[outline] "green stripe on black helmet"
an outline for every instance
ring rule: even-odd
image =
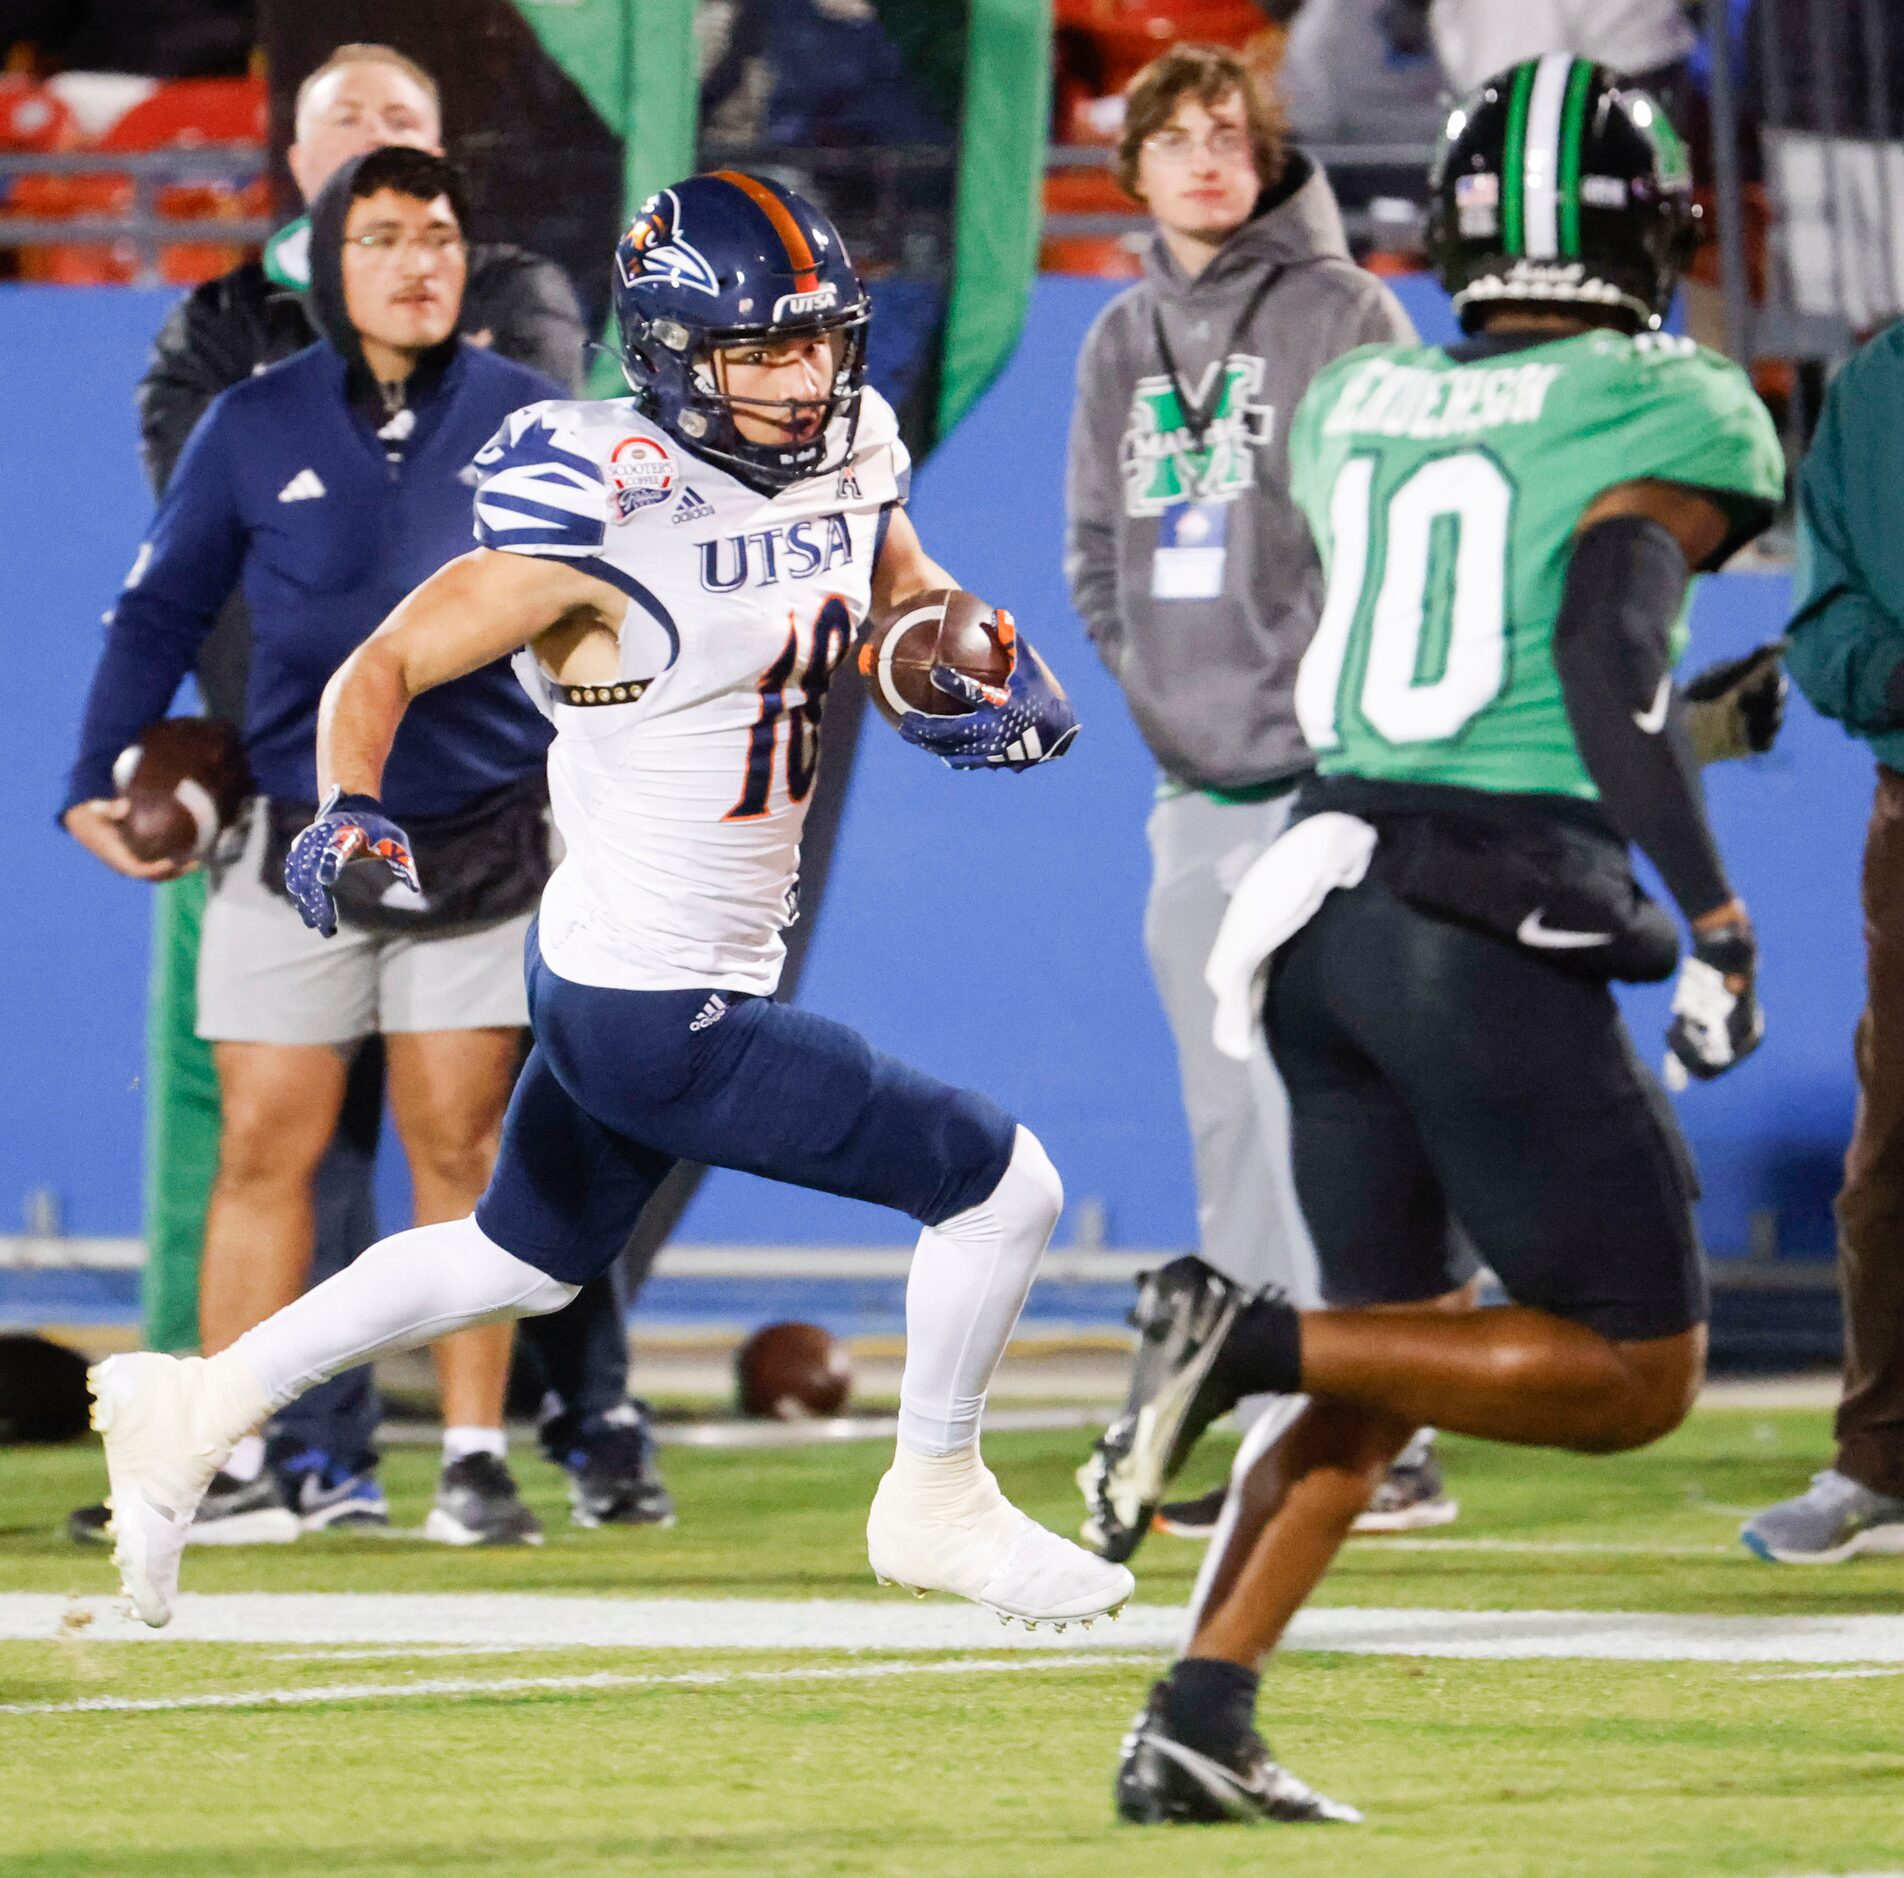
[[[1596,323],[1643,329],[1660,324],[1691,249],[1696,219],[1684,146],[1656,102],[1591,63],[1556,56],[1517,65],[1489,80],[1450,114],[1431,173],[1428,239],[1431,259],[1466,328],[1473,331],[1489,306],[1565,307]]]

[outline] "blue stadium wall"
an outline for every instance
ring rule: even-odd
[[[941,1075],[988,1089],[1039,1130],[1064,1173],[1072,1207],[1094,1202],[1117,1246],[1185,1246],[1194,1240],[1194,1212],[1171,1044],[1149,983],[1139,938],[1152,767],[1067,604],[1060,566],[1062,468],[1075,353],[1107,285],[1057,278],[1040,280],[1014,361],[917,479],[913,511],[932,550],[971,587],[1008,603],[1071,685],[1086,731],[1064,765],[1026,777],[951,775],[870,722],[801,999],[860,1026],[878,1043]],[[0,558],[8,680],[0,771],[0,1039],[0,1233],[17,1231],[26,1194],[51,1189],[71,1233],[132,1234],[138,1226],[146,890],[108,875],[56,830],[52,818],[104,609],[131,560],[148,515],[129,393],[168,301],[160,293],[0,288],[0,435]],[[1767,1217],[1788,1257],[1830,1254],[1829,1200],[1854,1101],[1849,1050],[1861,992],[1856,868],[1870,785],[1870,758],[1800,702],[1778,753],[1712,779],[1720,836],[1761,926],[1770,1035],[1760,1055],[1736,1076],[1678,1099],[1705,1178],[1704,1225],[1715,1254],[1742,1255]],[[687,1242],[899,1243],[903,1224],[877,1210],[725,1174],[706,1182],[681,1228]],[[1707,581],[1696,604],[1694,661],[1742,649],[1780,628],[1788,596],[1782,577],[1746,573]],[[1652,987],[1626,997],[1641,1049],[1656,1052],[1668,994]],[[1447,331],[1445,302],[1414,282],[1410,306],[1426,334]]]

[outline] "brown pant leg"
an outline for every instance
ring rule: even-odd
[[[1859,1098],[1842,1191],[1836,1203],[1846,1338],[1844,1392],[1836,1423],[1838,1470],[1874,1491],[1904,1498],[1904,774],[1880,765],[1864,860],[1862,897],[1867,953],[1868,992],[1856,1039]]]

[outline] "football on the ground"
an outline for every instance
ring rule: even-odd
[[[1009,614],[1001,637],[1000,614],[976,595],[960,589],[937,589],[914,595],[891,613],[871,619],[864,630],[857,653],[858,666],[877,709],[894,726],[906,711],[949,716],[970,710],[970,705],[934,685],[930,676],[934,666],[948,666],[985,685],[1003,686],[1013,667]]]
[[[221,831],[234,821],[251,786],[238,731],[226,720],[200,717],[161,719],[118,755],[113,771],[114,784],[129,806],[119,827],[128,847],[142,861],[180,864],[207,856]]]
[[[0,1334],[0,1445],[65,1442],[85,1432],[89,1414],[85,1359],[72,1350],[33,1333]]]
[[[736,1354],[736,1371],[740,1412],[751,1417],[786,1421],[836,1416],[845,1407],[852,1385],[851,1363],[845,1347],[824,1328],[809,1323],[789,1321],[772,1324],[755,1333]]]

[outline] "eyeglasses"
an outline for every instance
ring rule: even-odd
[[[443,258],[465,249],[466,243],[460,232],[435,226],[413,235],[395,229],[379,228],[345,238],[345,244],[382,257],[413,249],[429,259]]]
[[[1249,131],[1243,127],[1220,125],[1205,140],[1180,127],[1168,127],[1152,133],[1142,140],[1142,146],[1158,160],[1167,164],[1179,165],[1190,163],[1201,150],[1222,163],[1241,163],[1253,159],[1253,147]]]

